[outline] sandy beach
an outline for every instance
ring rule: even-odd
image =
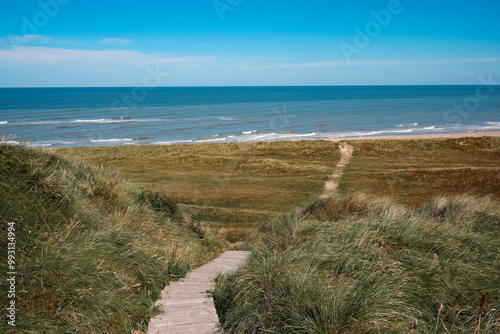
[[[432,134],[405,135],[376,136],[362,137],[330,138],[326,140],[331,141],[335,141],[335,142],[347,140],[366,140],[397,139],[401,140],[416,139],[425,139],[448,138],[453,138],[476,137],[482,137],[487,136],[500,137],[500,131],[479,131],[475,132],[448,133]]]

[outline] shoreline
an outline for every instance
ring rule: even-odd
[[[403,140],[426,139],[441,139],[454,138],[477,137],[486,137],[484,136],[500,137],[500,131],[475,131],[471,132],[448,133],[430,134],[424,134],[402,135],[375,136],[354,137],[332,138],[325,139],[323,140],[337,142],[348,140]]]
[[[493,131],[476,131],[468,132],[448,133],[426,134],[396,135],[370,136],[348,137],[318,138],[312,138],[273,140],[251,141],[237,142],[239,141],[229,142],[218,142],[217,144],[230,143],[247,143],[270,142],[288,141],[292,142],[303,141],[315,141],[313,140],[336,142],[356,140],[354,141],[388,140],[408,140],[431,139],[447,139],[473,137],[476,138],[489,136],[492,137],[500,137],[500,130]],[[64,148],[95,147],[114,147],[137,146],[169,146],[186,145],[209,144],[215,144],[214,142],[193,142],[189,143],[156,144],[149,143],[147,144],[117,145],[92,145],[47,147],[38,147],[35,145],[28,144],[28,147],[37,149],[52,150]],[[14,145],[12,141],[0,138],[0,143],[4,143]]]

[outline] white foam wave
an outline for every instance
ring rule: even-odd
[[[417,123],[411,123],[407,124],[399,124],[398,127],[403,127],[412,126],[416,126],[419,124]]]
[[[484,124],[486,125],[475,125],[461,126],[456,130],[463,131],[473,132],[476,131],[496,131],[500,130],[500,122],[488,122]]]
[[[76,141],[54,141],[49,144],[54,145],[71,145],[78,144],[78,142]]]
[[[105,119],[87,119],[67,120],[63,120],[53,121],[49,120],[35,121],[27,123],[27,124],[32,125],[44,125],[57,124],[74,123],[79,124],[77,123],[88,124],[108,124],[119,123],[142,122],[156,122],[165,121],[165,119],[142,119],[120,118],[109,118]]]
[[[195,141],[195,143],[202,143],[219,142],[224,142],[226,141],[226,137],[222,138],[208,139],[204,139]]]
[[[70,121],[70,123],[111,123],[126,122],[130,120],[124,120],[118,119],[112,120],[114,119],[98,119],[84,120],[80,120],[80,119],[78,120]]]
[[[247,135],[254,133],[255,133],[259,130],[252,130],[250,131],[243,131],[240,133]]]
[[[30,125],[42,125],[53,124],[57,124],[66,123],[63,121],[37,121],[28,123]]]
[[[271,133],[267,133],[269,134],[264,134],[248,135],[237,137],[232,141],[241,141],[245,142],[258,141],[263,141],[284,140],[293,140],[299,138],[312,137],[317,136],[317,133],[299,134],[289,134]]]
[[[176,141],[164,141],[154,142],[151,144],[156,145],[169,145],[182,144],[186,144],[194,142],[191,140],[178,140]]]
[[[378,134],[396,133],[409,133],[414,131],[416,129],[410,129],[406,130],[383,130],[379,131],[369,132],[365,134],[364,135],[368,136]]]
[[[94,140],[90,140],[90,142],[96,143],[113,142],[131,142],[135,141],[133,139],[125,138],[117,138],[115,139],[106,139]]]
[[[8,124],[8,121],[2,121],[1,123],[0,121],[0,125]]]
[[[95,119],[93,120],[76,120],[70,122],[72,123],[98,123],[106,121],[106,119]]]
[[[43,147],[49,147],[53,145],[49,143],[32,143],[27,145],[30,147],[38,148]]]

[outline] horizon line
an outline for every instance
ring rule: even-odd
[[[438,86],[476,86],[477,84],[363,84],[329,85],[190,85],[168,86],[152,86],[148,87],[144,86],[22,86],[0,87],[0,89],[60,89],[69,88],[71,89],[86,88],[142,88],[141,87],[152,90],[159,88],[256,88],[260,87],[264,88],[277,87],[409,87]],[[499,84],[491,86],[500,86]]]

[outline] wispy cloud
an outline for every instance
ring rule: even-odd
[[[285,63],[263,64],[246,64],[244,68],[251,69],[277,69],[300,68],[336,67],[370,66],[386,66],[407,65],[448,64],[494,62],[500,62],[500,57],[487,57],[483,58],[469,58],[447,59],[422,59],[378,60],[357,60],[351,61],[343,60],[296,63]]]
[[[110,38],[105,38],[100,41],[100,44],[107,45],[118,45],[118,46],[130,44],[134,41],[132,39],[128,39]]]
[[[9,35],[9,36],[5,38],[1,38],[0,40],[2,43],[9,44],[13,46],[17,46],[25,44],[48,44],[52,42],[53,38],[49,36],[43,35]]]
[[[193,56],[187,55],[183,56],[166,54],[146,54],[138,51],[114,49],[112,50],[97,50],[69,49],[49,47],[21,46],[15,50],[11,49],[0,49],[0,68],[14,69],[29,66],[55,66],[59,67],[70,66],[84,67],[91,70],[107,68],[111,69],[120,68],[123,70],[134,68],[143,68],[149,65],[170,65],[176,67],[195,67],[218,62],[221,58],[217,56]]]

